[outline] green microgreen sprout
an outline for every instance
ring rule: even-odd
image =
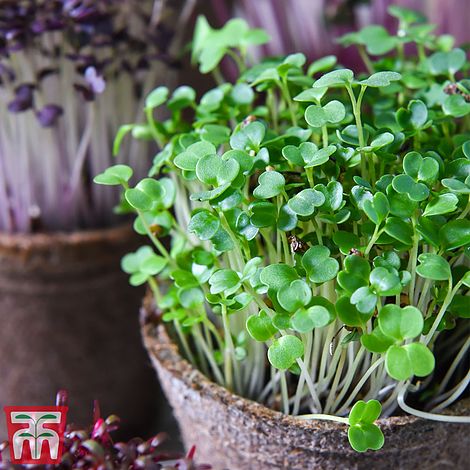
[[[308,66],[303,53],[253,62],[248,47],[267,41],[265,32],[249,29],[242,19],[232,20],[219,30],[212,29],[203,17],[198,21],[193,46],[193,59],[204,73],[213,73],[218,85],[198,99],[192,88],[157,89],[146,99],[145,116],[159,149],[147,178],[133,183],[131,169],[118,164],[95,178],[96,183],[123,186],[125,202],[136,214],[135,229],[153,243],[124,258],[123,269],[130,274],[132,284],[148,283],[164,320],[175,334],[185,356],[213,380],[232,391],[303,419],[327,419],[347,424],[350,444],[357,452],[380,449],[385,441],[376,419],[393,415],[397,408],[427,419],[469,422],[469,417],[452,417],[439,413],[461,397],[470,379],[464,363],[469,351],[470,221],[470,81],[466,78],[469,66],[462,51],[433,33],[419,14],[394,6],[389,11],[399,19],[399,30],[395,36],[375,25],[341,38],[344,44],[357,46],[369,72],[362,73],[343,68],[331,55]],[[237,83],[224,82],[218,64],[227,55],[240,67]],[[424,404],[417,410],[406,403],[407,394],[419,392]],[[171,116],[163,121],[154,120],[154,110],[166,105]],[[415,43],[418,55],[405,54],[405,45]],[[116,137],[116,154],[129,125]],[[169,235],[170,249],[161,241]],[[437,373],[437,363],[447,374]]]

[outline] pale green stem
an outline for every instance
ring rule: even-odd
[[[365,65],[369,74],[373,74],[375,71],[374,66],[368,55],[366,51],[365,46],[359,44],[358,49],[359,54]]]
[[[231,49],[227,49],[227,54],[233,59],[237,66],[239,70],[239,74],[241,75],[244,72],[246,68],[245,64],[242,59],[235,51]]]
[[[348,399],[341,409],[337,411],[339,414],[349,407],[352,402],[357,396],[371,375],[378,366],[384,362],[384,357],[382,357],[372,364],[369,368],[363,375],[350,395]]]
[[[361,174],[363,178],[367,179],[366,160],[365,154],[363,150],[362,150],[365,145],[361,116],[361,105],[363,96],[367,87],[362,85],[357,100],[350,84],[346,85],[346,89],[350,97],[351,101],[357,129],[361,156]]]
[[[416,223],[414,218],[412,218],[413,236],[413,244],[412,248],[410,252],[409,271],[411,272],[411,278],[409,288],[409,301],[410,305],[414,305],[415,295],[416,272],[418,252],[419,246],[419,236],[416,230]]]
[[[283,409],[285,415],[289,414],[289,400],[287,384],[286,375],[285,371],[281,371],[280,379],[281,387],[281,392],[283,404]]]
[[[321,404],[314,384],[307,368],[303,360],[299,359],[297,359],[297,363],[299,366],[303,374],[312,399],[317,410],[321,410]]]
[[[225,359],[224,363],[226,382],[228,390],[232,390],[233,384],[232,371],[233,369],[235,383],[235,387],[240,393],[241,389],[241,377],[235,353],[235,349],[230,329],[230,323],[227,312],[227,307],[223,303],[221,308],[222,314],[222,318],[224,330],[225,342],[226,343],[225,350]]]
[[[139,210],[135,210],[140,218],[145,229],[147,234],[155,246],[163,257],[174,267],[176,267],[175,263],[168,252],[163,245],[151,230],[143,215],[143,213]]]
[[[421,290],[420,295],[419,301],[417,306],[418,310],[422,311],[425,306],[426,299],[428,298],[429,294],[429,289],[433,281],[430,279],[426,279]]]
[[[375,228],[371,238],[368,244],[364,253],[364,257],[368,257],[369,254],[375,243],[380,236],[383,232],[383,228],[382,230],[379,230],[379,226],[375,226]]]
[[[160,148],[163,148],[163,142],[157,128],[155,124],[155,121],[153,115],[153,109],[151,108],[146,108],[145,111],[146,116],[147,120],[152,136],[157,144]]]
[[[314,186],[313,168],[309,167],[310,168],[305,168],[305,172],[307,177],[307,179],[311,188],[315,187]]]
[[[470,211],[470,194],[469,196],[469,200],[465,208],[462,212],[457,218],[458,219],[463,219],[467,216]]]
[[[345,418],[326,414],[308,414],[304,415],[300,415],[296,417],[297,419],[306,420],[324,420],[333,421],[345,424],[349,424],[349,418]]]
[[[328,145],[328,130],[326,125],[324,126],[322,126],[322,140],[323,146],[325,149]]]
[[[280,87],[288,108],[293,126],[296,127],[298,123],[297,122],[297,118],[291,97],[289,89],[287,83],[283,81],[280,85]]]
[[[452,279],[449,279],[448,286],[448,292],[440,309],[438,314],[430,330],[422,342],[426,345],[430,342],[450,304],[455,294],[463,283],[463,280],[460,280],[452,290]]]
[[[214,359],[213,351],[210,351],[201,333],[198,328],[193,328],[193,333],[197,340],[205,355],[214,374],[216,381],[223,386],[228,388],[228,384],[225,381],[219,368]]]

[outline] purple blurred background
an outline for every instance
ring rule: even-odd
[[[430,22],[437,24],[436,33],[447,33],[456,36],[456,44],[470,43],[470,0],[302,0],[212,0],[212,6],[219,27],[234,15],[245,17],[252,27],[262,27],[270,33],[272,40],[264,49],[263,53],[273,55],[301,51],[313,58],[337,52],[341,49],[334,41],[343,34],[372,23],[383,24],[393,31],[396,27],[397,21],[386,12],[389,5],[398,5],[418,10],[425,14]],[[343,62],[350,62],[347,57],[351,52],[338,54]]]

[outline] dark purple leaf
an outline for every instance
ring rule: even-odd
[[[56,31],[61,30],[64,26],[64,21],[59,18],[51,19],[47,18],[45,19],[38,19],[32,22],[30,29],[35,34],[39,34],[50,31]]]
[[[90,2],[78,0],[72,0],[70,1],[64,1],[64,13],[71,19],[79,23],[92,23],[100,21],[103,17],[107,16],[99,9],[100,2]],[[99,4],[95,6],[96,3]]]
[[[37,74],[37,80],[40,81],[41,81],[51,75],[60,73],[58,72],[60,71],[56,68],[46,68],[39,70],[39,72]]]
[[[35,113],[42,127],[51,127],[55,125],[58,119],[63,113],[63,108],[57,105],[53,104],[46,105],[40,110]]]
[[[0,75],[6,75],[8,80],[12,82],[15,78],[15,74],[12,68],[0,63]]]
[[[148,59],[146,57],[142,57],[138,60],[137,65],[137,69],[142,70],[147,70],[150,68],[150,64]]]
[[[30,84],[20,84],[15,90],[15,97],[12,101],[8,103],[8,111],[16,113],[23,112],[33,107],[33,95],[34,85]]]
[[[16,113],[23,112],[31,108],[31,102],[28,102],[18,98],[15,98],[15,99],[8,103],[7,108],[10,112]]]
[[[74,84],[74,88],[79,92],[86,101],[92,101],[95,99],[95,95],[92,89],[83,85],[79,84]]]
[[[35,87],[35,85],[29,83],[25,83],[20,85],[15,89],[15,96],[18,98],[26,100],[32,100],[33,96],[33,91]]]

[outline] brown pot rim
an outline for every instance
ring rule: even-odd
[[[171,339],[164,325],[147,324],[142,327],[143,341],[153,363],[157,362],[167,371],[171,374],[173,379],[184,383],[185,387],[196,390],[202,396],[218,400],[228,407],[237,409],[241,413],[248,414],[255,419],[277,422],[282,422],[283,426],[291,427],[295,426],[304,430],[344,430],[348,425],[332,421],[322,420],[302,420],[295,417],[269,408],[252,400],[233,394],[223,387],[213,382],[180,355],[178,347]],[[423,419],[410,415],[394,416],[377,420],[379,426],[398,427],[411,424]]]
[[[59,247],[73,247],[79,245],[92,245],[106,241],[112,241],[130,237],[133,233],[132,226],[128,223],[123,223],[116,226],[97,229],[87,229],[68,232],[63,231],[51,232],[43,232],[30,234],[28,233],[12,233],[0,232],[0,247],[7,250],[23,250],[27,251],[34,250],[41,250],[52,245]]]

